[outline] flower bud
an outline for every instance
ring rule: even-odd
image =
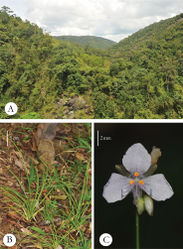
[[[160,149],[154,146],[152,149],[151,154],[151,165],[153,165],[157,164],[158,160],[161,155],[162,154]]]
[[[144,202],[145,208],[148,214],[151,216],[153,215],[153,209],[154,211],[153,205],[153,201],[150,196],[145,195],[144,198]]]
[[[136,201],[135,205],[136,204],[138,214],[141,215],[143,213],[144,209],[144,199],[141,197],[139,197]]]

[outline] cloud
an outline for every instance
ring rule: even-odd
[[[57,0],[16,0],[16,5],[14,0],[1,0],[0,6],[8,4],[8,6],[14,10],[17,15],[20,13],[22,17],[34,22],[53,35],[93,35],[100,36],[118,41],[132,33],[154,22],[171,17],[182,12],[183,6],[183,0],[112,0]]]

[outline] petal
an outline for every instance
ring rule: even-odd
[[[151,157],[149,153],[147,151],[142,144],[138,143],[133,145],[127,150],[127,151],[125,155],[123,157],[122,161],[126,169],[132,173],[133,173],[136,171],[142,174],[146,171],[147,171],[151,164]]]
[[[160,201],[165,200],[171,197],[174,193],[172,189],[172,188],[168,182],[165,178],[163,174],[155,174],[157,175],[150,176],[146,178],[143,179],[144,183],[144,185],[140,187],[145,191],[145,192],[155,200]]]
[[[123,199],[126,197],[133,187],[130,183],[129,183],[131,179],[121,175],[120,174],[112,173],[112,174],[109,179],[107,183],[104,185],[103,196],[109,204],[110,203],[115,202]]]

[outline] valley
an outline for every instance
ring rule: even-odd
[[[22,20],[10,11],[8,7],[3,7],[0,12],[0,119],[10,118],[3,110],[7,102],[14,102],[18,105],[19,111],[13,118],[27,119],[50,118],[81,118],[85,119],[89,118],[140,119],[164,119],[173,118],[178,119],[183,117],[183,19],[183,14],[153,24],[139,31],[106,49],[94,48],[87,45],[80,45],[70,41],[56,39],[52,37],[36,25]]]

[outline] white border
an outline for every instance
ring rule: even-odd
[[[92,186],[91,184],[92,194],[92,198],[91,202],[92,201],[91,205],[92,209],[92,216],[91,220],[92,224],[91,228],[92,226],[91,237],[91,248],[94,249],[94,148],[95,144],[94,137],[95,139],[94,134],[94,125],[95,125],[93,121],[92,124],[92,137],[91,135],[92,141],[92,152],[91,154],[92,158],[92,162],[91,166],[92,166],[91,170],[92,174],[91,182]]]
[[[183,119],[2,119],[1,118],[0,123],[92,123],[90,124],[99,123],[183,123]]]

